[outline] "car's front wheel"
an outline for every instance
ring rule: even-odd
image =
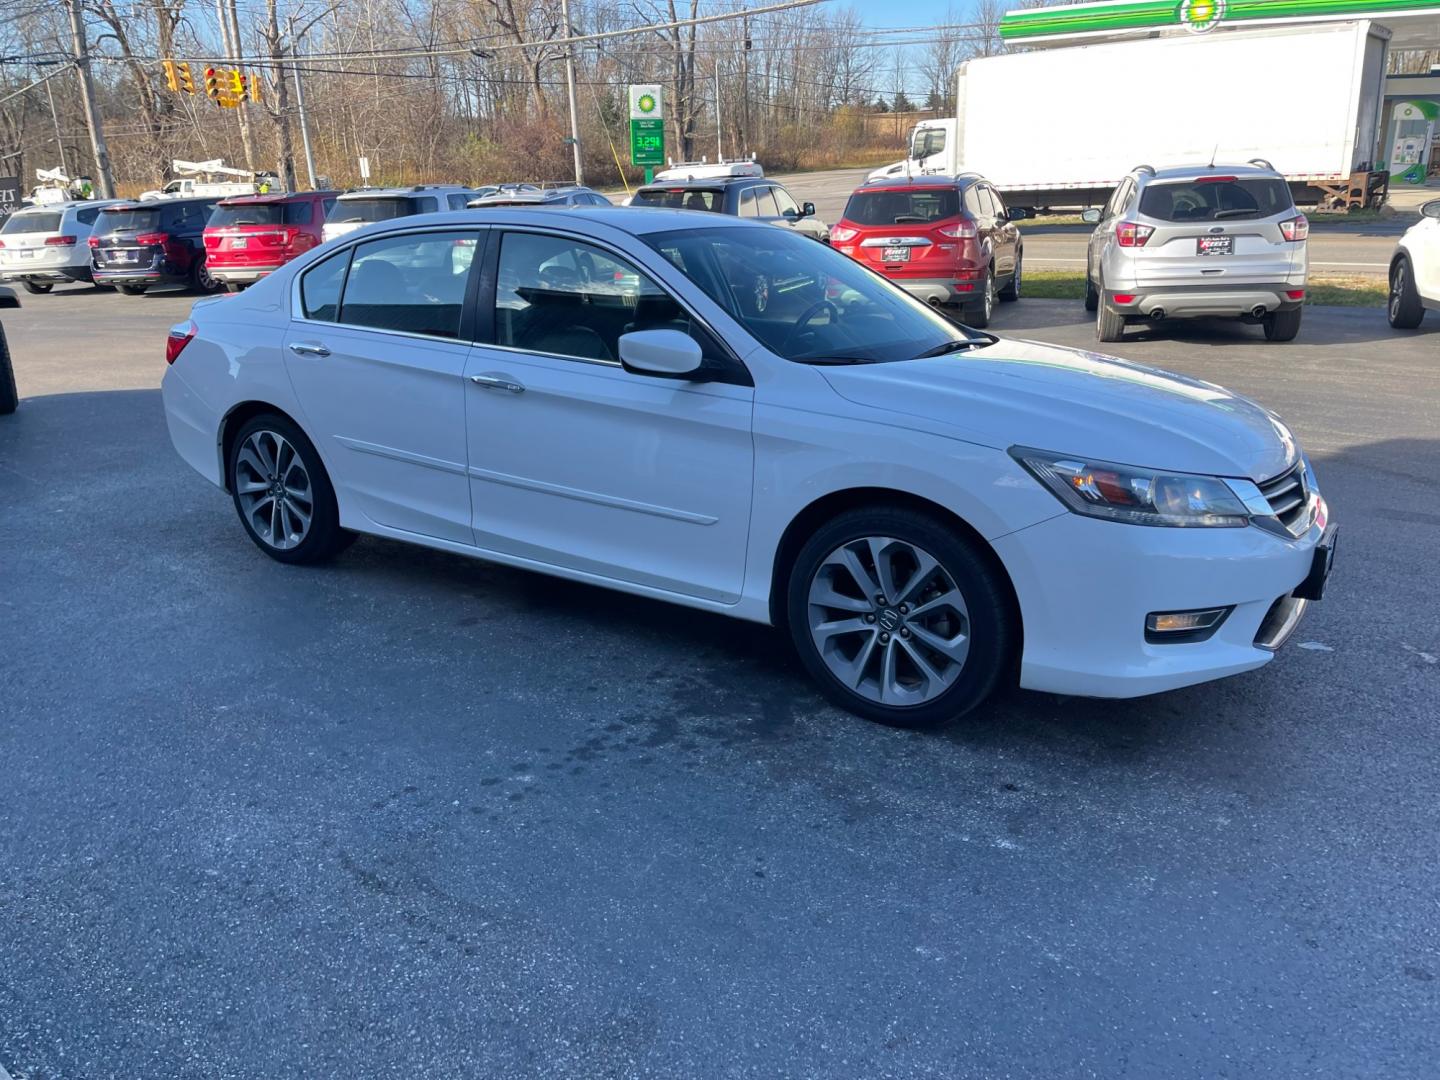
[[[37,295],[42,295],[51,292],[54,286],[54,282],[40,282],[26,279],[22,281],[22,285],[27,292]]]
[[[354,535],[341,527],[334,491],[317,451],[296,424],[279,415],[260,415],[245,423],[230,445],[227,476],[235,508],[248,535],[263,552],[281,562],[298,564],[319,562],[334,556],[351,542]]]
[[[1297,336],[1302,320],[1302,308],[1297,307],[1292,309],[1274,311],[1264,316],[1263,327],[1266,339],[1275,342],[1290,342]]]
[[[797,555],[788,583],[787,616],[791,637],[804,665],[829,699],[849,711],[886,725],[928,729],[951,722],[980,705],[990,694],[1010,662],[1019,631],[997,571],[972,544],[936,517],[899,507],[854,510],[838,516],[816,532]]]
[[[1407,256],[1401,255],[1395,261],[1390,270],[1387,316],[1390,327],[1400,329],[1414,329],[1420,325],[1426,312],[1414,280],[1413,269]]]

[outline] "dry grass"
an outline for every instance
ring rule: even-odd
[[[1353,276],[1329,275],[1314,275],[1308,280],[1306,304],[1359,307],[1384,307],[1387,295],[1386,285],[1383,279]],[[1082,300],[1085,293],[1084,274],[1063,271],[1028,271],[1024,277],[1024,295],[1029,298]]]

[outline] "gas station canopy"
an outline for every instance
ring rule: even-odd
[[[1332,21],[1372,20],[1391,31],[1390,49],[1440,49],[1440,3],[1435,0],[1104,0],[1089,3],[1009,11],[1003,16],[999,33],[1007,44],[1029,47],[1054,47],[1155,36],[1169,32],[1207,33],[1214,30],[1242,29]]]

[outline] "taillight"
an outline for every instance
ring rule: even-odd
[[[1280,223],[1280,228],[1285,241],[1296,242],[1304,241],[1308,238],[1309,224],[1308,218],[1301,214]]]
[[[859,230],[847,226],[837,225],[831,228],[830,237],[831,241],[841,243],[848,242],[858,235]]]
[[[47,237],[45,244],[48,246],[74,246],[77,242],[77,237],[67,235]]]
[[[1292,301],[1303,300],[1305,295],[1305,290],[1302,289],[1298,290],[1286,290],[1285,294],[1287,298]]]
[[[87,240],[88,246],[92,249],[97,249],[100,245],[100,238],[97,236],[92,234]]]
[[[974,223],[965,218],[961,220],[936,227],[936,231],[939,235],[954,239],[963,238],[973,239],[979,236]]]
[[[176,325],[171,328],[167,336],[165,354],[167,364],[173,364],[184,349],[194,337],[198,329],[191,320],[185,323]]]
[[[137,234],[134,238],[134,242],[141,245],[166,245],[168,238],[167,234],[161,232]]]
[[[1116,232],[1117,244],[1122,247],[1143,247],[1154,232],[1154,227],[1132,222],[1122,222],[1117,225]]]

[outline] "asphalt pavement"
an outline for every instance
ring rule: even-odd
[[[23,404],[0,422],[0,1066],[24,1078],[572,1077],[1433,1078],[1440,1055],[1440,713],[1440,329],[1393,334],[1378,310],[1310,308],[1296,344],[1268,346],[1257,328],[1201,323],[1124,341],[1112,351],[1234,386],[1282,412],[1309,449],[1343,536],[1330,591],[1275,662],[1253,674],[1148,699],[1104,703],[1014,691],[954,730],[925,736],[879,728],[822,704],[776,634],[759,627],[376,539],[362,539],[329,568],[290,568],[268,561],[244,536],[226,497],[193,474],[170,450],[158,396],[165,330],[190,299],[65,289],[4,314]],[[996,331],[1089,348],[1094,338],[1079,303],[1025,300],[999,308]]]
[[[1311,270],[1333,275],[1385,277],[1399,235],[1417,218],[1408,212],[1391,219],[1358,225],[1343,224],[1316,215],[1308,246]],[[1042,217],[1022,223],[1027,266],[1032,270],[1058,270],[1083,271],[1089,227],[1078,225],[1051,225]],[[778,176],[799,201],[813,201],[820,219],[832,223],[841,218],[848,195],[863,182],[868,170],[846,169]]]

